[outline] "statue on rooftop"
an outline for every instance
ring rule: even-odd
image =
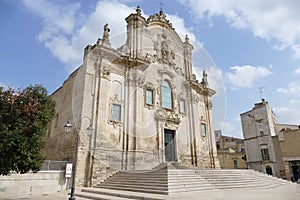
[[[208,86],[207,74],[206,71],[203,71],[203,75],[201,83],[204,87],[205,88],[209,87]]]
[[[105,42],[109,42],[109,35],[110,29],[108,28],[108,24],[105,24],[103,30],[104,28],[102,40]]]

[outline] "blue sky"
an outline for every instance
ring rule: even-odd
[[[163,11],[174,26],[176,31],[183,35],[188,34],[190,39],[196,48],[194,52],[197,58],[199,48],[205,48],[207,61],[194,59],[195,72],[200,73],[202,69],[207,70],[210,86],[218,92],[214,100],[214,125],[216,129],[222,129],[223,134],[242,137],[240,114],[252,108],[253,104],[260,101],[260,95],[259,88],[262,87],[262,95],[270,104],[277,118],[278,123],[300,124],[300,0],[254,0],[250,1],[214,0],[174,0],[172,1],[163,1]],[[126,30],[125,17],[135,11],[137,5],[141,6],[142,12],[145,17],[158,12],[160,8],[159,1],[133,0],[68,0],[64,1],[54,0],[0,0],[0,24],[1,28],[0,47],[0,85],[24,88],[30,84],[43,84],[51,94],[57,89],[74,69],[82,63],[83,48],[89,44],[95,44],[98,38],[102,36],[103,24],[109,23],[111,40],[118,41],[112,46],[119,47],[123,42],[123,36]]]

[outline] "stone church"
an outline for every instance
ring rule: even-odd
[[[163,12],[152,15],[147,19],[142,16],[140,8],[137,7],[136,12],[131,14],[125,19],[127,24],[127,38],[125,44],[116,49],[111,47],[109,34],[110,30],[108,25],[104,25],[103,36],[93,45],[88,45],[84,50],[83,64],[69,76],[62,86],[55,91],[52,96],[56,103],[56,117],[49,127],[47,136],[45,152],[47,159],[56,160],[67,160],[71,162],[75,160],[77,136],[79,136],[76,184],[90,186],[98,183],[114,172],[121,170],[151,170],[160,164],[173,162],[188,166],[203,168],[219,168],[215,140],[212,117],[212,97],[216,92],[208,87],[207,74],[203,71],[202,82],[198,81],[192,70],[192,48],[188,36],[182,41]],[[67,135],[63,129],[67,121],[73,126],[71,130]]]

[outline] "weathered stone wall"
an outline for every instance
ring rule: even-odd
[[[0,176],[0,199],[14,199],[21,196],[50,194],[59,191],[66,190],[67,182],[65,176],[65,171],[41,171],[37,173],[16,174],[12,174],[8,176]]]
[[[300,155],[300,129],[297,130],[285,131],[283,134],[283,136],[280,141],[279,139],[280,144],[281,154],[284,157],[299,157]]]
[[[277,161],[277,157],[273,143],[272,136],[275,136],[275,128],[273,115],[267,101],[263,100],[259,103],[256,103],[252,110],[241,114],[241,119],[244,138],[246,151],[247,155],[247,164],[250,168],[266,173],[266,167],[269,166],[271,167],[274,175],[280,177],[280,175]],[[262,156],[261,149],[268,149],[269,160],[263,160]]]
[[[225,150],[219,150],[218,152],[218,156],[220,164],[222,169],[235,169],[234,164],[234,160],[238,161],[237,162],[237,169],[246,169],[247,167],[245,160],[242,159],[245,154],[244,152],[239,152],[231,153]]]

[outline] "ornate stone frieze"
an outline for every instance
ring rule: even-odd
[[[169,122],[176,124],[179,124],[181,121],[178,113],[174,112],[168,112],[168,115],[166,121]]]
[[[157,35],[157,40],[154,40],[153,43],[153,47],[156,53],[157,54],[152,57],[155,57],[157,62],[161,64],[167,65],[171,67],[174,67],[175,65],[175,52],[171,47],[171,40],[169,40],[167,35],[166,33],[162,33]]]
[[[166,109],[158,109],[157,111],[156,109],[155,115],[155,119],[159,121],[163,121],[167,123],[176,124],[176,125],[180,124],[181,120],[179,114],[177,112],[165,110]]]

